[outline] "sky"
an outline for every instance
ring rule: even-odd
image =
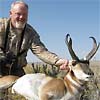
[[[88,37],[92,36],[95,37],[97,41],[97,43],[100,42],[100,0],[22,0],[25,1],[29,6],[29,10],[28,23],[39,33],[41,40],[45,45],[48,49],[50,51],[57,54],[60,57],[66,59],[71,59],[71,57],[68,51],[67,46],[65,42],[65,38],[66,34],[70,34],[71,37],[73,42],[73,48],[78,57],[81,58],[85,57],[89,52],[92,48],[93,44],[93,42],[91,38]],[[0,0],[0,17],[9,17],[9,12],[11,3],[17,0]],[[28,62],[40,61],[38,58],[29,51],[27,57]],[[93,59],[100,60],[100,47]]]

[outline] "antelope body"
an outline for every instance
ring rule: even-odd
[[[63,78],[65,79],[55,78],[51,77],[41,73],[31,74],[27,74],[18,79],[15,84],[14,84],[12,88],[13,92],[14,94],[14,92],[24,96],[26,99],[31,100],[68,100],[70,99],[79,92],[81,91],[78,91],[82,89],[82,87],[83,83],[79,80],[87,81],[90,79],[93,74],[91,70],[86,68],[85,69],[85,70],[81,69],[80,64],[78,64],[74,66],[73,67],[72,62],[69,63],[70,70],[67,72],[65,77]],[[84,71],[86,70],[86,72]]]
[[[17,93],[25,97],[26,99],[31,100],[73,100],[72,98],[82,90],[83,88],[84,83],[90,79],[93,75],[93,73],[89,67],[89,60],[93,57],[97,50],[99,46],[98,44],[98,47],[96,41],[94,37],[90,37],[93,39],[94,44],[93,48],[90,52],[85,58],[86,59],[81,59],[81,60],[77,57],[72,48],[72,40],[68,34],[66,37],[66,41],[68,48],[73,60],[69,62],[69,66],[68,64],[69,69],[70,70],[66,71],[66,74],[63,79],[61,78],[57,78],[51,77],[41,73],[31,74],[27,74],[18,79],[14,85],[13,84],[12,91],[13,93]],[[74,60],[76,61],[73,61]]]

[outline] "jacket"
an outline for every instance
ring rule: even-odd
[[[45,46],[40,40],[40,37],[38,33],[28,24],[26,24],[26,25],[23,38],[20,50],[20,52],[24,52],[18,57],[18,66],[21,66],[22,67],[26,65],[27,63],[26,57],[27,55],[28,50],[30,49],[32,52],[34,54],[40,59],[45,62],[49,64],[51,64],[55,65],[58,60],[60,59],[56,54],[49,51],[48,50]],[[6,45],[7,47],[5,48],[12,52],[16,55],[16,52],[19,52],[17,51],[18,49],[18,42],[20,39],[20,34],[16,33],[16,32],[11,26],[11,24],[10,24],[9,29],[8,37]],[[4,54],[2,53],[4,53],[2,48],[4,48],[7,31],[8,22],[10,23],[10,21],[10,19],[4,18],[0,18],[0,56]]]

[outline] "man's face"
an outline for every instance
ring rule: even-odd
[[[11,9],[10,13],[11,23],[14,28],[23,29],[25,25],[26,21],[27,23],[28,14],[28,10],[26,6],[22,4],[17,4],[12,8],[14,9]]]

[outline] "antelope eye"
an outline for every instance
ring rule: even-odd
[[[72,63],[72,64],[74,67],[77,63],[77,61],[73,60]]]

